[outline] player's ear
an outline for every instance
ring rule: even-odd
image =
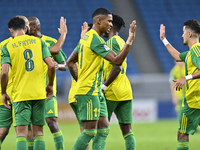
[[[188,33],[188,34],[190,38],[194,35],[193,34],[190,30]]]
[[[102,20],[101,16],[100,18],[99,16],[97,19],[97,24],[100,25]]]
[[[26,25],[25,29],[25,33],[27,33],[28,27]]]
[[[11,35],[13,33],[13,29],[9,28]]]

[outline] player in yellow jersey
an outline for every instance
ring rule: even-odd
[[[2,97],[1,95],[0,100],[0,118],[1,118],[0,123],[0,150],[1,148],[1,144],[7,135],[9,131],[10,126],[12,123],[12,110],[10,109],[5,108],[5,106],[3,106]],[[11,69],[9,66],[9,79],[7,88],[8,94],[11,98],[12,88],[12,82]],[[17,15],[17,17],[24,19],[26,28],[26,34],[29,34],[30,29],[29,25],[29,21],[28,20],[25,16]],[[32,132],[33,131],[29,130],[27,139],[28,145],[33,145],[33,141]],[[4,45],[9,42],[12,38],[11,36],[10,38],[6,39],[0,43],[0,53],[1,55],[1,51]],[[1,94],[1,90],[0,88],[0,92]],[[31,148],[31,146],[28,147]],[[1,70],[1,66],[0,68]]]
[[[112,25],[112,13],[104,8],[97,8],[92,15],[93,21],[93,25],[91,30],[90,30],[80,39],[79,44],[67,60],[67,64],[71,74],[77,82],[76,87],[75,97],[77,101],[78,107],[78,114],[83,124],[84,130],[79,137],[76,142],[73,148],[75,150],[86,149],[87,146],[91,139],[95,136],[92,147],[93,147],[93,150],[101,149],[105,149],[106,139],[109,132],[109,125],[107,115],[107,110],[105,100],[104,98],[99,99],[99,91],[101,91],[102,72],[103,62],[103,58],[110,61],[114,64],[121,65],[124,60],[128,54],[132,43],[135,37],[136,21],[133,21],[130,26],[129,36],[123,50],[118,54],[118,55],[107,46],[104,40],[100,37],[104,32],[109,32]],[[78,61],[78,71],[73,65]]]
[[[0,122],[0,148],[3,141],[7,135],[9,131],[9,129],[12,123],[12,109],[7,109],[3,104],[2,100],[2,96],[0,96],[0,119],[1,117]],[[7,87],[7,92],[9,96],[11,96],[12,86],[12,80],[11,69],[9,66],[9,81]],[[2,51],[4,45],[9,42],[12,38],[11,36],[10,38],[9,38],[5,40],[0,43],[0,55]],[[1,68],[0,66],[0,70],[1,72]],[[8,104],[11,105],[11,103]],[[0,91],[1,93],[1,88]]]
[[[55,39],[51,37],[44,35],[41,34],[40,26],[40,22],[38,18],[34,17],[30,17],[28,18],[30,25],[30,35],[33,35],[40,38],[48,45],[50,53],[52,54],[52,58],[53,58],[56,64],[56,69],[58,69],[62,71],[65,71],[67,68],[65,61],[66,57],[67,58],[62,50],[62,47],[64,43],[66,36],[67,32],[66,21],[67,20],[62,17],[61,16],[60,22],[60,26],[59,31],[61,35],[58,41]],[[54,92],[53,97],[49,100],[46,101],[45,119],[51,132],[53,136],[56,150],[64,150],[64,140],[63,135],[59,127],[58,122],[58,114],[57,99],[56,95],[57,89],[56,76],[55,74],[54,85]],[[47,71],[47,65],[45,65],[44,70]],[[47,76],[47,82],[45,83],[48,83],[48,78]]]
[[[165,27],[162,23],[160,26],[160,38],[164,44],[166,48],[170,54],[174,59],[177,62],[181,62],[181,61],[185,62],[185,72],[186,76],[175,80],[172,80],[175,82],[174,87],[176,90],[181,90],[184,85],[186,84],[187,89],[182,103],[181,108],[179,120],[178,139],[178,141],[177,150],[188,150],[189,148],[189,134],[194,134],[197,128],[200,123],[200,94],[199,96],[200,89],[199,84],[200,86],[200,80],[196,78],[200,78],[200,45],[199,41],[200,31],[200,24],[197,20],[193,19],[184,22],[183,28],[183,32],[182,36],[183,40],[183,44],[188,46],[189,50],[180,54],[167,40],[165,36]]]
[[[172,102],[175,107],[177,114],[178,117],[179,115],[181,106],[183,97],[184,97],[186,91],[186,87],[185,84],[182,88],[182,90],[178,91],[177,91],[173,88],[174,82],[172,81],[180,78],[181,78],[185,76],[185,66],[184,62],[176,62],[175,66],[171,69],[170,74],[170,78],[169,80],[171,88]]]
[[[135,138],[132,131],[131,125],[133,116],[132,103],[133,96],[132,95],[132,89],[129,80],[126,75],[126,70],[127,66],[126,59],[125,59],[121,66],[117,66],[106,60],[105,59],[104,68],[104,83],[102,86],[102,91],[103,89],[105,95],[108,112],[108,118],[110,122],[110,120],[113,112],[116,114],[120,127],[123,136],[125,140],[126,150],[132,149],[136,149],[136,145]],[[105,34],[104,37],[107,37],[109,40],[106,42],[109,47],[117,54],[122,50],[125,44],[125,42],[119,35],[120,30],[122,26],[125,27],[125,23],[124,21],[120,16],[113,14],[113,26],[108,34]]]
[[[77,107],[77,103],[75,97],[76,82],[74,78],[72,76],[71,81],[72,79],[71,86],[71,87],[69,91],[68,97],[68,101],[75,114],[79,124],[81,133],[83,132],[83,129],[84,131],[83,125],[77,113],[78,108]],[[92,23],[88,24],[86,23],[88,22],[84,22],[82,28],[81,37],[83,37],[86,32],[92,28]],[[90,149],[90,146],[89,143],[86,149]],[[77,64],[73,67],[77,67],[78,64]]]
[[[5,107],[9,109],[11,108],[8,104],[9,97],[6,92],[8,81],[8,73],[9,65],[11,66],[12,72],[13,89],[12,90],[12,100],[14,109],[13,120],[16,127],[17,138],[16,141],[16,150],[27,150],[28,125],[32,122],[33,129],[34,143],[34,149],[41,150],[45,149],[45,144],[43,134],[43,126],[45,123],[45,116],[44,112],[45,108],[45,98],[50,99],[53,94],[53,82],[55,73],[55,69],[54,64],[50,56],[51,55],[46,44],[40,39],[32,36],[26,35],[25,21],[18,17],[13,17],[8,23],[8,27],[13,38],[3,47],[1,55],[2,70],[1,75],[2,100]],[[48,72],[49,82],[47,86],[46,86],[43,69],[44,65],[44,60],[48,66]],[[47,91],[45,95],[45,90]]]

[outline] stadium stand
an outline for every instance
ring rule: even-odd
[[[66,41],[63,47],[63,50],[68,57],[72,51],[76,46],[80,37],[81,27],[84,21],[91,23],[93,18],[91,16],[94,10],[100,7],[104,7],[113,12],[113,9],[111,5],[108,0],[94,0],[89,2],[86,0],[75,0],[69,1],[63,0],[59,1],[55,0],[34,0],[30,1],[24,0],[14,0],[10,1],[4,0],[0,1],[1,22],[0,31],[1,31],[0,38],[0,42],[6,38],[10,37],[10,33],[7,27],[7,21],[14,16],[19,15],[23,15],[27,17],[36,16],[41,22],[41,33],[50,36],[57,39],[59,38],[59,34],[57,29],[59,26],[59,21],[61,16],[64,16],[67,20],[68,33],[66,39]],[[58,90],[62,88],[64,78],[69,77],[70,75],[69,71],[62,72],[57,70]],[[129,68],[127,72],[130,74],[136,73],[137,75],[138,71],[133,59],[129,54],[128,59]]]
[[[169,73],[174,64],[173,58],[170,55],[164,47],[162,42],[160,41],[159,36],[159,30],[160,24],[164,24],[166,27],[166,36],[167,38],[174,47],[181,52],[188,50],[188,47],[183,45],[182,32],[183,23],[187,20],[192,19],[196,19],[200,22],[200,17],[198,11],[198,6],[200,5],[200,1],[194,0],[189,1],[175,0],[177,1],[171,0],[164,1],[156,0],[133,0],[139,11],[141,17],[145,26],[148,30],[147,31],[150,38],[151,43],[153,44],[156,55],[158,57],[161,64],[164,69],[165,73]]]

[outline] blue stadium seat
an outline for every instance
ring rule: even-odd
[[[68,34],[67,35],[65,44],[63,46],[63,50],[68,57],[76,46],[80,37],[81,27],[84,21],[91,23],[92,21],[92,14],[94,10],[100,7],[106,8],[112,12],[114,12],[109,1],[107,0],[94,0],[89,2],[86,0],[63,0],[59,1],[55,0],[42,0],[38,1],[34,0],[30,1],[24,0],[12,0],[14,1],[1,0],[0,3],[1,25],[0,28],[1,33],[0,36],[0,42],[6,38],[10,37],[10,33],[7,27],[7,23],[9,19],[16,15],[23,15],[27,17],[34,17],[32,16],[38,17],[41,23],[41,33],[58,39],[60,34],[59,34],[57,29],[59,26],[60,17],[63,16],[67,19]],[[62,71],[57,71],[58,88],[62,87],[62,80],[70,76],[69,71],[61,72]],[[128,57],[129,66],[127,67],[129,68],[127,72],[132,74],[133,73],[138,73],[138,70],[130,54]]]
[[[196,19],[200,21],[199,9],[198,8],[200,4],[200,1],[194,0],[187,1],[177,0],[176,1],[172,0],[163,1],[161,0],[156,1],[154,0],[133,0],[140,14],[145,26],[148,30],[148,35],[154,48],[156,54],[159,60],[161,65],[166,73],[169,73],[174,64],[174,61],[165,48],[159,38],[159,28],[162,23],[166,26],[166,36],[167,38],[174,47],[180,52],[182,52],[188,50],[188,47],[183,45],[182,32],[183,23],[187,20],[192,19]]]

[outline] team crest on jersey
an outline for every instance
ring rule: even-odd
[[[104,47],[106,50],[107,51],[111,49],[106,45],[104,45]]]

